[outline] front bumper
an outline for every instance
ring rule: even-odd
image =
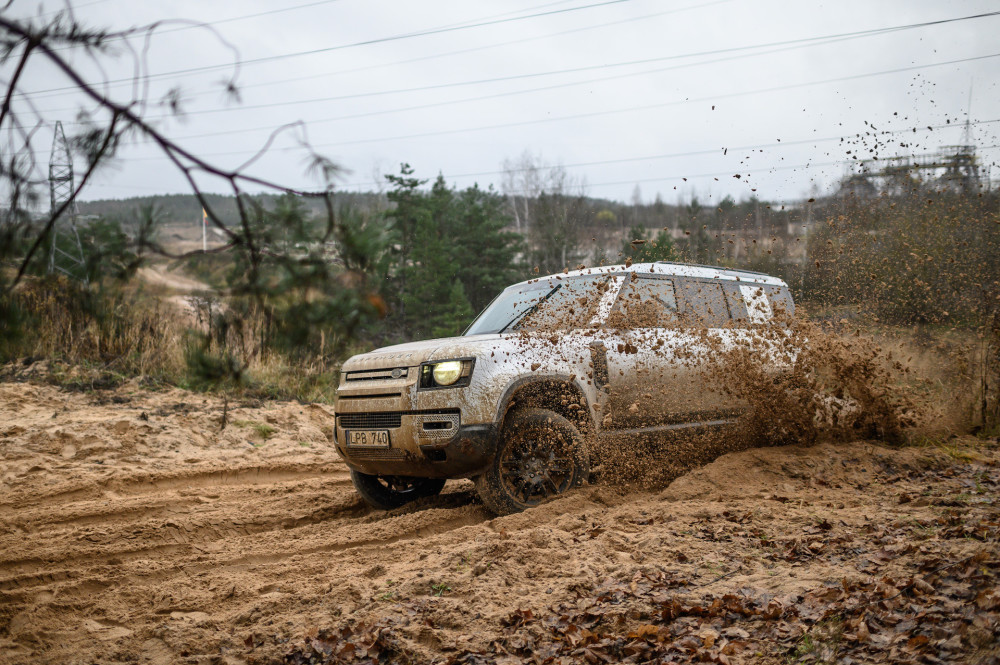
[[[476,476],[485,471],[492,461],[497,449],[498,441],[497,428],[492,424],[461,425],[459,412],[421,411],[415,412],[350,413],[337,415],[335,432],[336,448],[349,467],[360,472],[375,475],[392,475],[434,478],[459,478]],[[389,433],[389,447],[348,446],[348,432],[353,430],[383,430]]]

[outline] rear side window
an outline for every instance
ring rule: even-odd
[[[723,286],[727,299],[731,316],[734,323],[738,328],[744,326],[748,323],[747,309],[738,283],[732,282],[727,282]]]
[[[782,315],[790,316],[794,314],[794,302],[787,286],[765,286],[764,290],[771,303],[775,316],[781,317]]]
[[[717,282],[703,282],[691,280],[683,280],[678,283],[678,288],[681,298],[681,305],[680,312],[686,324],[702,327],[713,328],[723,327],[729,324],[731,317],[728,304],[724,292],[722,284]]]
[[[783,318],[785,314],[790,315],[794,314],[794,305],[790,292],[786,286],[751,284],[743,283],[739,284],[727,284],[726,288],[731,312],[738,326],[764,323]]]
[[[762,324],[770,321],[773,317],[773,311],[771,302],[763,286],[741,284],[739,288],[741,296],[747,311],[747,316],[750,323],[755,324]]]

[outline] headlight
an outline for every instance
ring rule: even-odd
[[[467,386],[470,381],[474,363],[474,359],[459,359],[426,363],[421,366],[419,388],[426,389]]]
[[[435,381],[438,385],[447,386],[454,384],[461,377],[462,365],[462,361],[447,361],[433,365],[432,375]]]

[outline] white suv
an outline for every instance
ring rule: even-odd
[[[479,315],[463,336],[402,344],[351,357],[342,367],[336,407],[336,447],[349,466],[356,489],[371,506],[388,509],[440,492],[447,478],[473,478],[483,503],[498,515],[522,510],[584,481],[605,437],[730,423],[743,407],[724,392],[705,385],[704,365],[720,347],[732,347],[755,326],[767,325],[779,310],[791,314],[794,306],[787,285],[781,279],[759,273],[715,267],[658,262],[591,268],[533,279],[507,288]]]

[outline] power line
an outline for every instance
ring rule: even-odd
[[[468,98],[429,103],[421,105],[361,113],[309,121],[313,124],[363,117],[443,106],[576,86],[626,78],[729,61],[737,58],[754,57],[795,49],[828,44],[859,37],[830,38],[828,41],[794,45],[742,55],[731,55],[720,58],[632,72],[605,77],[587,79]],[[591,67],[506,77],[476,81],[379,92],[354,94],[294,101],[286,101],[219,109],[208,109],[189,112],[185,116],[268,108],[316,102],[337,101],[377,95],[427,90],[455,85],[460,86],[476,83],[485,83],[592,69],[602,69],[634,64],[635,63],[612,63]],[[272,124],[249,128],[185,136],[177,138],[196,138],[274,129]],[[45,110],[41,113],[56,113],[74,110],[69,108]],[[661,60],[678,59],[690,56],[682,55],[656,59]],[[173,117],[169,115],[148,117],[148,119],[165,119]],[[748,47],[746,49],[765,48],[761,45]]]
[[[273,85],[355,73],[431,60],[507,46],[548,39],[555,37],[609,27],[717,5],[730,3],[735,0],[711,0],[713,1],[612,21],[603,21],[597,24],[562,31],[457,50],[347,69],[304,76],[290,77],[238,86],[240,90]],[[67,87],[29,93],[34,100],[54,96],[61,96],[61,93],[75,88]],[[128,87],[133,84],[133,79],[120,79],[104,83],[109,88]],[[213,89],[200,93],[205,94],[218,91]],[[570,0],[561,0],[552,4],[561,4]],[[546,4],[537,7],[550,6]]]
[[[703,178],[724,178],[733,176],[731,170],[708,173],[694,174],[688,173],[647,178],[593,183],[587,183],[586,187],[590,188],[652,183],[678,180],[685,182]],[[777,171],[802,170],[857,164],[856,160],[845,159],[836,161],[820,162],[809,161],[803,164],[773,166],[762,170],[766,173]],[[97,183],[91,187],[128,189],[141,191],[156,192],[162,191],[155,188]],[[562,164],[563,168],[584,165],[597,165],[620,162],[628,160],[608,160],[574,164]],[[504,171],[493,171],[468,174],[451,175],[446,179],[452,179],[482,175],[499,175]],[[348,187],[358,187],[381,184],[376,180],[343,184],[341,191]],[[697,151],[686,153],[679,153],[669,156],[687,156],[711,153],[718,153],[718,148],[710,151]],[[1000,149],[1000,144],[976,147],[980,151]],[[807,143],[811,141],[787,141],[788,145]],[[995,123],[1000,121],[996,119],[973,124]],[[939,125],[934,128],[954,127],[952,125]],[[733,150],[751,148],[747,145],[743,148],[733,148]],[[785,142],[773,145],[785,145]],[[514,193],[519,196],[525,193]],[[907,129],[898,132],[911,131]],[[829,140],[821,139],[817,141]]]
[[[731,146],[683,152],[651,155],[585,162],[562,164],[560,166],[571,168],[617,164],[653,160],[711,155],[726,150],[735,152],[739,151],[771,149],[802,145],[813,145],[822,143],[837,142],[854,137],[836,136],[775,142],[763,144],[736,146]],[[450,177],[454,178],[472,177],[503,174],[505,170],[490,171],[455,174]],[[896,134],[911,133],[914,129],[909,127],[904,129],[890,130],[881,130],[885,134]],[[968,124],[975,126],[996,123],[1000,123],[1000,118],[990,120],[972,121]],[[930,126],[934,129],[945,129],[957,127],[953,123]],[[518,171],[523,169],[513,169]]]
[[[622,113],[653,110],[683,104],[714,101],[758,94],[776,92],[804,87],[849,81],[878,76],[905,72],[978,60],[1000,57],[1000,53],[948,61],[847,76],[771,87],[733,93],[719,94],[645,105],[543,118],[467,128],[452,129],[397,136],[319,144],[314,147],[330,147],[430,137],[506,128],[597,117]]]
[[[534,11],[548,7],[565,4],[576,0],[556,0],[556,1],[512,11],[508,11],[490,15],[469,21],[461,21],[444,25],[439,27],[443,28],[463,26],[467,26],[471,22],[475,22],[489,20],[503,17],[512,16],[528,11]]]
[[[109,0],[94,0],[87,3],[77,5],[70,7],[67,1],[67,6],[60,9],[44,12],[37,15],[37,17],[42,17],[49,16],[70,10],[75,12],[76,11],[83,8],[107,2]]]
[[[948,61],[846,76],[784,85],[732,93],[718,94],[646,105],[541,118],[482,126],[450,129],[410,134],[317,144],[312,148],[326,148],[433,137],[532,125],[570,120],[574,120],[650,110],[686,104],[708,102],[806,87],[847,81],[950,65],[966,62],[1000,57],[1000,53]],[[258,151],[248,150],[211,153],[204,155],[213,157],[252,154]],[[298,148],[280,148],[275,151],[290,151]]]
[[[537,123],[576,119],[673,106],[681,104],[717,100],[765,92],[773,92],[811,85],[818,85],[955,64],[998,57],[998,53],[927,64],[810,82],[771,87],[767,89],[725,94],[634,107],[507,123],[475,128],[456,129],[392,137],[385,139],[368,139],[319,145],[323,147],[369,143],[387,140],[397,140],[528,125]],[[827,42],[805,43],[800,40],[787,40],[784,46],[742,56],[731,55],[716,59],[692,63],[685,63],[613,76],[597,78],[466,98],[336,116],[310,121],[313,125],[351,119],[432,108],[545,91],[672,70],[718,63],[738,57],[752,57],[869,36],[870,31],[861,34],[851,33],[829,36]],[[176,137],[180,140],[239,134],[273,128],[273,124],[249,128]],[[294,102],[280,102],[239,108],[246,109],[280,106]],[[584,69],[600,69],[633,63],[613,63]],[[355,94],[336,97],[326,98],[322,101],[353,98]],[[214,113],[220,110],[206,109],[189,115]],[[666,58],[648,59],[640,62],[679,58],[684,56],[671,56]],[[215,154],[251,154],[255,151],[240,152]],[[761,49],[768,45],[760,45],[742,49]],[[721,52],[730,52],[734,49],[722,49]],[[233,109],[220,109],[228,112]]]
[[[304,4],[264,11],[252,14],[248,14],[207,22],[181,26],[161,31],[157,34],[165,34],[192,29],[219,25],[286,12],[328,4],[342,1],[340,0],[317,0],[317,1]]]
[[[297,52],[267,56],[241,61],[241,66],[310,55],[388,42],[415,38],[524,20],[572,12],[587,9],[630,2],[632,0],[604,0],[599,2],[581,6],[540,12],[523,16],[504,18],[460,25],[455,25],[433,28],[422,31],[360,41],[352,43]],[[228,65],[214,65],[175,71],[157,75],[161,76],[211,70],[230,67]]]
[[[671,153],[561,164],[564,168],[574,168],[620,164],[641,161],[657,160],[712,155],[728,150],[735,152],[739,151],[773,149],[803,145],[815,145],[823,143],[837,142],[858,137],[859,133],[851,136],[835,136],[774,142],[761,144],[723,147]],[[506,170],[494,170],[467,173],[453,174],[449,178],[471,178],[475,177],[501,175]],[[895,130],[874,130],[878,134],[885,135],[908,134],[914,131],[914,126]],[[970,124],[976,126],[1000,123],[1000,119],[972,121]],[[929,125],[929,130],[956,128],[954,124]],[[160,158],[136,158],[129,161],[159,161]],[[626,183],[605,183],[600,185],[625,184],[630,184]],[[357,186],[362,183],[352,183],[344,186]],[[982,150],[993,148],[998,146],[988,146]],[[728,172],[721,175],[733,175]],[[717,177],[721,174],[710,174]],[[291,149],[280,149],[286,151]]]
[[[168,34],[188,30],[209,27],[282,13],[334,3],[343,0],[318,0],[313,2],[249,14],[245,14],[217,20],[204,22],[191,22],[181,19],[186,24],[171,28],[157,31],[157,35]],[[511,15],[539,8],[563,4],[574,0],[558,0],[526,9],[505,12],[485,17],[481,20]],[[126,35],[108,38],[105,43],[127,39]],[[73,46],[52,49],[58,51],[73,49]],[[175,20],[169,19],[152,24],[162,23],[167,24]],[[90,4],[98,4],[108,0],[98,0]],[[456,26],[464,24],[460,22],[461,23],[450,24]],[[79,7],[85,7],[90,5],[82,5]]]
[[[156,34],[160,35],[193,29],[209,27],[249,19],[328,4],[342,0],[318,0],[308,3],[289,7],[285,7],[251,14],[246,14],[208,22],[200,22],[183,19],[167,19],[155,22],[145,27],[107,38],[102,43],[106,44],[127,39],[138,31],[145,32],[154,26],[175,23],[184,23],[175,27],[161,30],[157,30]],[[51,49],[55,51],[62,51],[73,50],[76,46],[70,45]],[[74,7],[74,11],[81,8],[107,1],[108,0],[98,0],[94,2]],[[47,12],[50,14],[58,12]]]
[[[1000,15],[1000,10],[982,14],[942,20],[815,37],[794,39],[749,46],[724,48],[678,55],[674,55],[595,65],[489,78],[391,90],[284,102],[288,104],[296,104],[332,101],[382,95],[434,90],[455,87],[567,74],[652,63],[678,59],[735,53],[751,50],[794,45],[806,45],[810,42],[854,38],[931,26]],[[263,108],[274,105],[261,105],[257,108]]]
[[[749,54],[752,56],[817,45],[823,45],[849,39],[854,39],[954,22],[1000,15],[1000,11],[934,21],[790,40],[658,57],[513,75],[398,89],[275,102],[226,108],[198,110],[185,115],[193,115],[250,110],[314,103],[323,103],[368,97],[446,89],[454,87],[460,87],[608,69],[697,57],[727,54],[734,54],[763,49],[775,49],[761,53]],[[722,58],[711,61],[694,63],[625,74],[616,78],[621,78],[725,61],[732,58]],[[516,91],[454,102],[440,102],[406,109],[411,110],[467,101],[476,101],[525,92]],[[541,91],[608,80],[608,78],[599,78],[531,89],[526,92]],[[48,114],[73,109],[45,110]],[[172,116],[165,115],[152,117],[149,119],[164,119]],[[358,116],[348,116],[331,119],[336,120],[347,119]]]
[[[733,174],[731,170],[717,172],[696,174],[682,174],[596,183],[586,183],[587,188],[605,187],[640,184],[647,184],[656,182],[675,181],[679,180],[683,182],[710,177],[715,179],[731,177]],[[857,164],[859,160],[846,159],[826,162],[817,162],[809,161],[804,164],[792,165],[783,165],[768,167],[757,172],[771,173],[777,171],[802,170]],[[368,181],[348,184],[343,187],[354,187],[372,184],[376,185],[381,184],[375,181]],[[1000,149],[1000,144],[978,147],[977,150],[982,151]],[[452,175],[447,179],[456,179],[464,176],[458,175]],[[498,175],[504,171],[489,172]],[[526,195],[522,192],[518,192],[514,195]],[[750,178],[751,174],[747,173],[745,178]],[[988,122],[1000,122],[1000,120],[993,120]],[[593,162],[593,164],[600,164],[603,162]],[[689,154],[705,154],[702,152]],[[568,167],[573,165],[561,165]]]
[[[605,187],[638,184],[646,184],[671,180],[679,180],[683,181],[711,177],[716,179],[734,176],[730,170],[721,172],[662,176],[654,178],[647,178],[635,180],[626,180],[598,183],[587,183],[587,187]],[[758,172],[769,173],[777,171],[802,170],[835,166],[841,166],[858,163],[857,161],[847,159],[827,162],[810,162],[798,165],[784,165],[768,167]],[[987,150],[1000,148],[1000,144],[978,148],[981,150]],[[752,176],[748,173],[744,179]]]
[[[604,0],[599,2],[581,6],[540,12],[523,16],[511,17],[466,24],[433,28],[421,31],[365,40],[341,45],[255,58],[235,63],[241,67],[291,58],[331,52],[346,49],[470,29],[561,14],[604,6],[620,4],[633,0]],[[215,71],[232,67],[234,63],[230,64],[210,65],[148,75],[147,79],[161,78],[175,75]],[[69,87],[38,91],[34,94],[71,90],[76,88]],[[103,82],[104,85],[125,82],[131,83],[133,79],[116,79]]]
[[[688,63],[615,75],[490,94],[380,110],[370,111],[318,119],[308,121],[310,126],[345,120],[441,107],[546,91],[609,81],[618,81],[622,79],[662,72],[720,63],[735,59],[765,55],[816,45],[825,45],[853,38],[847,37],[814,44],[788,46],[745,55],[734,55],[692,63]],[[189,139],[246,133],[252,131],[273,130],[273,124],[254,127],[176,137],[180,139]],[[287,103],[283,102],[278,104],[268,104],[241,108],[258,108],[274,106],[282,106]],[[214,113],[215,109],[194,112],[195,114]],[[156,118],[165,118],[169,116],[159,116]],[[226,112],[231,109],[221,109]],[[346,96],[339,99],[352,97]]]

